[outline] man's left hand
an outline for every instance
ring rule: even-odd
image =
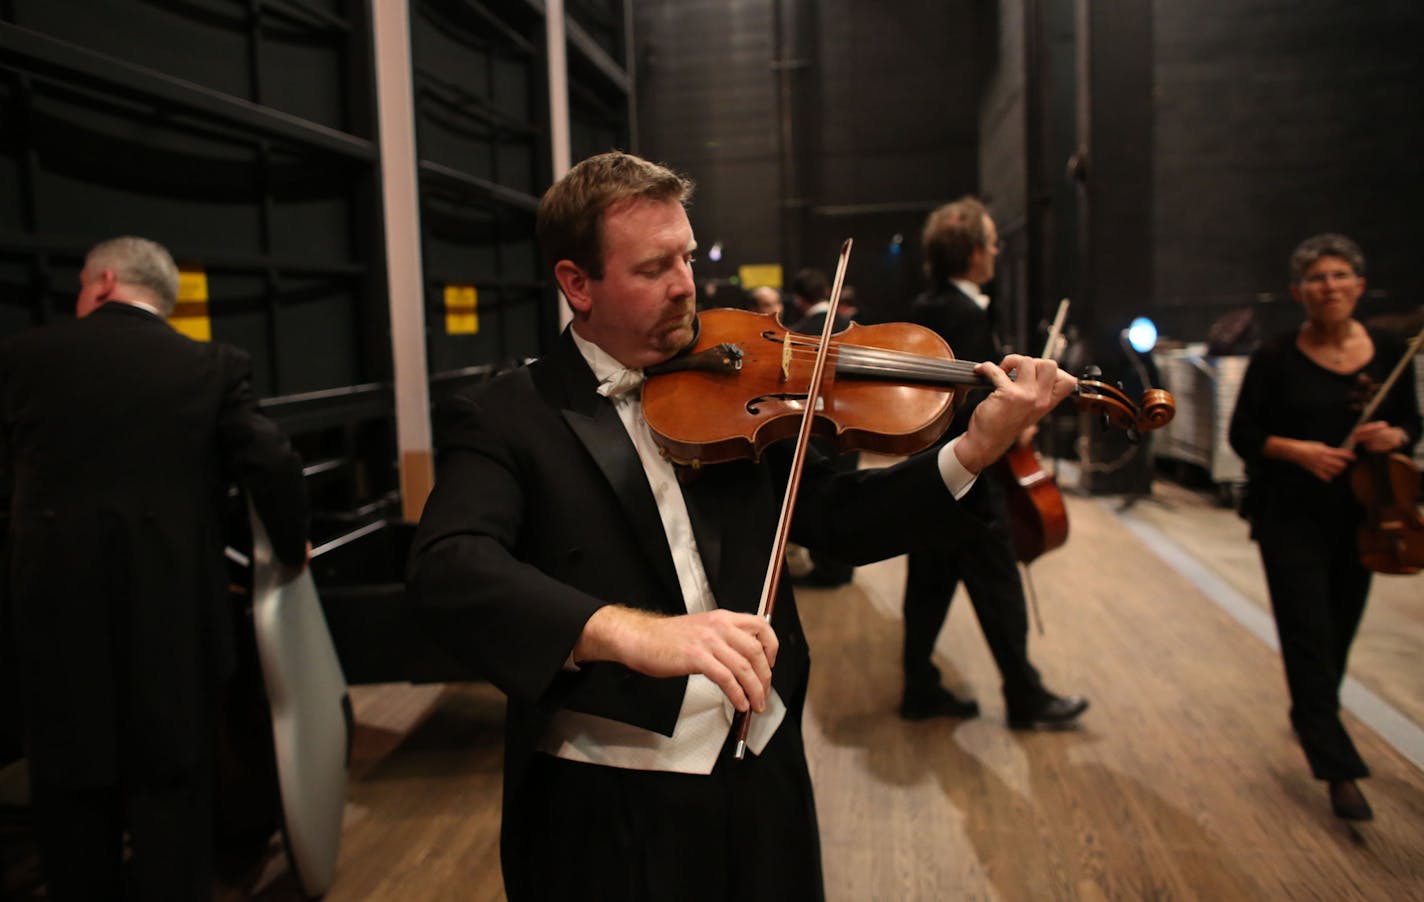
[[[1024,430],[1032,426],[1074,390],[1078,380],[1059,369],[1055,361],[1009,354],[999,366],[985,361],[974,370],[992,380],[994,391],[976,407],[964,436],[956,444],[954,451],[961,464],[972,473],[979,473],[1006,452]]]

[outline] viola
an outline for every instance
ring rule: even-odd
[[[1409,458],[1402,454],[1363,453],[1350,472],[1351,490],[1367,512],[1358,532],[1358,545],[1361,562],[1370,571],[1388,574],[1412,574],[1424,569],[1424,523],[1419,512],[1420,475]]]
[[[644,417],[661,447],[674,462],[696,466],[741,459],[758,459],[768,444],[794,436],[806,411],[812,370],[820,342],[817,337],[788,331],[775,315],[734,309],[712,309],[700,313],[693,342],[677,357],[647,370],[642,395]],[[854,324],[831,338],[811,430],[832,440],[838,451],[862,450],[891,455],[908,455],[932,445],[947,429],[962,391],[993,388],[990,379],[973,372],[977,363],[957,360],[944,340],[931,329],[907,322],[866,326]],[[1138,433],[1168,424],[1176,410],[1170,392],[1150,389],[1136,405],[1120,390],[1099,380],[1094,368],[1078,380],[1073,396],[1078,404],[1099,413],[1107,423]]]

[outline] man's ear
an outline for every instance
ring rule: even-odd
[[[565,259],[558,262],[554,268],[555,277],[571,307],[576,313],[585,314],[592,308],[592,300],[589,290],[589,283],[593,281],[581,267],[569,260]]]
[[[100,289],[96,295],[96,299],[101,302],[112,298],[117,284],[117,278],[115,272],[111,269],[106,268],[100,271],[97,281],[100,283]]]

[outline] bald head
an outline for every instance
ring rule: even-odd
[[[780,315],[783,310],[783,303],[780,291],[770,286],[762,286],[754,289],[751,293],[754,311],[759,313]]]

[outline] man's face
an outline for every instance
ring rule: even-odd
[[[1291,287],[1292,294],[1301,302],[1309,319],[1327,325],[1343,322],[1352,316],[1356,305],[1365,288],[1365,279],[1357,275],[1351,264],[1346,259],[1325,255],[1309,267],[1298,284]]]
[[[994,278],[995,264],[999,251],[999,241],[995,224],[989,216],[985,215],[984,219],[985,237],[985,245],[975,249],[971,255],[969,271],[967,275],[968,280],[982,287]]]
[[[680,202],[633,199],[615,205],[605,213],[602,231],[604,278],[581,280],[579,290],[569,294],[570,302],[583,315],[574,324],[582,336],[594,342],[629,368],[644,367],[668,359],[692,341],[696,293],[691,266],[695,242],[689,221]]]

